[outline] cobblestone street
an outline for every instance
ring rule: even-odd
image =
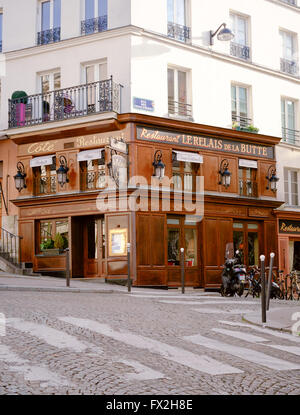
[[[190,394],[194,395],[211,394],[300,394],[300,338],[290,334],[251,325],[242,320],[242,315],[260,310],[260,301],[247,298],[221,298],[218,293],[188,292],[185,296],[176,291],[133,290],[131,295],[123,294],[11,292],[0,292],[0,313],[4,313],[6,332],[0,336],[0,394]],[[295,307],[295,312],[299,311],[299,302],[272,301],[271,309]]]

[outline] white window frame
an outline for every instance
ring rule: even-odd
[[[238,42],[235,37],[232,41],[242,46],[250,46],[250,20],[249,16],[241,14],[237,12],[233,11],[231,11],[230,14],[230,25],[231,29],[235,34],[235,30],[233,26],[232,25],[232,18],[234,21],[234,26],[237,27],[238,21],[238,19],[240,19],[244,20],[246,24],[245,31],[245,36],[246,40],[244,44],[238,43]]]
[[[49,29],[51,30],[55,28],[54,25],[54,0],[41,0],[40,2],[39,0],[38,11],[38,32],[41,32],[42,30],[42,4],[45,3],[50,2],[50,25]]]
[[[253,124],[252,107],[252,98],[251,100],[252,95],[252,91],[251,86],[234,82],[231,82],[230,90],[231,102],[231,118],[232,116],[232,99],[233,101],[232,92],[232,87],[236,87],[236,116],[240,118],[240,108],[239,95],[237,92],[237,88],[242,88],[246,89],[247,95],[247,113],[246,118],[250,120],[251,124]]]
[[[280,44],[281,50],[280,55],[282,59],[284,59],[297,62],[298,60],[298,48],[297,35],[293,32],[283,29],[279,29],[279,30],[281,45]],[[287,50],[285,46],[285,37],[290,36],[292,40],[292,57],[288,56],[287,57],[286,50]]]
[[[82,70],[82,83],[85,84],[87,83],[86,70],[89,66],[90,67],[94,66],[94,82],[98,82],[99,81],[108,79],[107,59],[101,59],[101,60],[86,62],[85,62],[81,64]],[[106,66],[106,77],[105,77],[102,79],[101,80],[100,73],[100,65]]]
[[[186,75],[186,105],[190,105],[191,107],[191,113],[188,115],[180,115],[178,111],[174,113],[170,113],[168,109],[168,115],[172,117],[176,117],[191,118],[192,116],[192,106],[191,101],[192,103],[191,90],[191,70],[186,68],[179,67],[170,65],[168,65],[167,69],[167,73],[168,75],[168,70],[173,70],[174,72],[174,102],[180,103],[179,102],[179,98],[178,77],[178,72],[184,72]],[[168,80],[167,81],[167,92],[169,98]]]
[[[285,125],[283,125],[281,126],[286,129],[288,128],[287,119],[288,121],[287,113],[288,115],[287,108],[287,103],[288,101],[293,102],[294,106],[294,131],[297,131],[298,129],[298,120],[297,116],[298,112],[298,101],[289,97],[282,96],[281,99],[281,110],[282,108],[282,102],[284,102],[284,107],[285,121]]]
[[[189,0],[185,0],[184,17],[184,22],[183,26],[189,26],[190,19],[189,12],[190,9],[189,4]],[[167,6],[167,21],[170,23],[183,25],[181,23],[177,22],[177,1],[179,0],[173,0],[173,13],[175,17],[173,20],[174,21],[170,21],[168,17],[168,3]]]
[[[103,16],[103,15],[100,16],[98,8],[99,3],[98,0],[94,0],[94,14],[93,18],[95,18]],[[83,21],[87,20],[85,14],[85,1],[87,0],[82,0],[81,3],[81,13],[82,19]],[[108,1],[107,0],[107,10],[109,6]],[[108,14],[108,9],[107,12]]]
[[[287,179],[288,187],[288,203],[286,200],[286,186],[285,173],[284,176],[284,196],[285,202],[287,205],[288,206],[295,207],[299,207],[300,205],[300,170],[291,168],[284,168],[284,171],[286,171],[288,176],[288,181]],[[292,172],[296,172],[297,174],[297,178],[298,200],[298,204],[293,206],[292,201],[291,182],[291,174]]]
[[[42,93],[42,77],[45,76],[49,75],[49,91],[51,91],[55,90],[54,87],[54,74],[59,73],[60,75],[60,84],[61,82],[61,69],[59,68],[58,68],[51,70],[37,73],[37,78],[38,78],[37,82],[38,84],[38,88],[37,86],[38,93]],[[62,88],[61,84],[59,89],[63,89]]]

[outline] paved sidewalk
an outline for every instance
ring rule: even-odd
[[[300,323],[297,328],[295,323],[300,322],[300,302],[298,307],[294,307],[276,308],[270,309],[267,313],[266,323],[262,323],[262,318],[261,311],[258,313],[253,313],[244,315],[243,319],[248,322],[257,325],[277,330],[288,332],[292,332],[295,326],[299,336],[300,334]]]

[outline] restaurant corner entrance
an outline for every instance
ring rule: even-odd
[[[100,278],[104,277],[105,271],[105,221],[104,216],[85,216],[83,217],[76,217],[72,218],[72,261],[73,277],[96,278]]]

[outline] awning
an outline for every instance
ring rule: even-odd
[[[176,155],[176,159],[177,161],[181,161],[195,163],[203,163],[203,157],[197,153],[189,152],[185,152],[173,150],[173,154],[174,152]]]
[[[38,167],[42,166],[51,165],[53,164],[53,159],[55,156],[55,154],[53,155],[44,156],[40,157],[36,157],[30,160],[30,167]]]
[[[257,162],[256,160],[240,159],[239,160],[239,167],[243,167],[257,169]]]
[[[90,150],[82,151],[77,154],[77,161],[87,161],[91,160],[100,159],[104,157],[104,153],[105,149],[103,148],[99,149],[94,149]]]

